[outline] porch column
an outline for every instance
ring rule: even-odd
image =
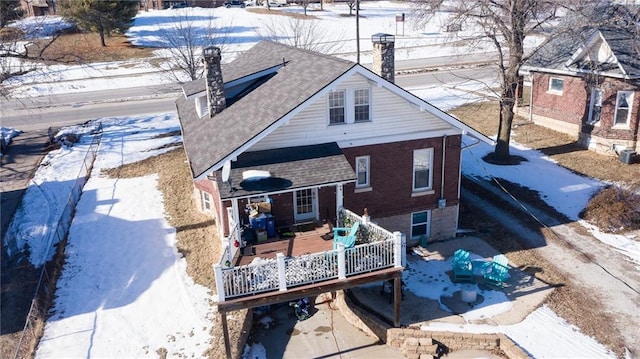
[[[398,268],[403,266],[402,265],[402,233],[398,231],[397,231],[393,233],[394,237],[394,267]]]
[[[237,225],[235,226],[239,226],[240,222],[239,212],[239,208],[238,199],[236,198],[232,198],[231,201],[232,205],[233,217],[233,222]]]
[[[337,186],[336,184],[336,215],[338,215],[340,211],[341,208],[343,208],[343,186],[342,184],[338,184]],[[337,222],[336,225],[338,225]]]

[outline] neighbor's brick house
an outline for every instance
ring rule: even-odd
[[[581,145],[596,152],[615,155],[623,150],[640,152],[640,54],[637,39],[627,31],[611,28],[591,29],[585,36],[564,36],[550,42],[544,47],[522,67],[521,74],[528,76],[531,86],[531,96],[529,114],[519,113],[529,116],[532,121],[543,126],[574,136]]]
[[[362,214],[366,207],[372,220],[387,229],[404,233],[411,244],[425,237],[434,240],[455,236],[458,219],[462,135],[466,133],[490,143],[489,139],[442,111],[394,84],[393,39],[389,34],[374,42],[374,72],[353,62],[264,40],[240,55],[233,61],[221,67],[220,51],[215,48],[205,49],[206,78],[183,85],[184,94],[176,102],[185,148],[194,180],[198,204],[215,217],[222,238],[229,236],[239,225],[249,223],[247,203],[270,201],[270,212],[277,227],[301,221],[323,221],[335,223],[338,208],[343,207]]]

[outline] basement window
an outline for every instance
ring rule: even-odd
[[[551,77],[549,80],[548,92],[553,94],[562,95],[563,93],[563,87],[564,83],[563,79],[555,77]]]

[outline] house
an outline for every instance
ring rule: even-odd
[[[248,209],[252,202],[269,202],[271,216],[270,227],[283,227],[299,222],[314,221],[335,223],[340,206],[362,213],[366,207],[373,221],[390,230],[405,233],[409,242],[444,239],[454,236],[457,229],[460,175],[461,136],[465,133],[491,141],[454,118],[394,84],[393,42],[383,39],[374,44],[378,52],[377,74],[356,63],[267,41],[261,42],[222,68],[219,49],[205,49],[206,79],[185,83],[183,95],[176,101],[185,147],[201,208],[215,217],[222,238],[226,238],[241,225],[250,223]]]
[[[630,154],[640,151],[640,49],[637,39],[637,22],[632,22],[631,31],[618,25],[600,26],[579,34],[570,34],[556,38],[545,45],[522,66],[520,73],[528,77],[531,87],[530,107],[528,113],[519,112],[538,124],[573,136],[581,146],[600,153],[613,155]],[[624,161],[628,163],[630,156],[625,156]]]
[[[458,215],[462,134],[467,133],[484,141],[490,140],[438,109],[394,84],[394,36],[377,33],[374,37],[374,72],[353,62],[268,41],[260,42],[223,67],[219,48],[204,48],[205,79],[186,83],[181,97],[176,100],[186,154],[194,180],[195,196],[201,209],[214,217],[225,248],[221,263],[214,266],[218,299],[218,310],[225,324],[228,311],[282,302],[370,283],[394,279],[395,326],[399,326],[401,276],[406,243],[449,238],[456,234]],[[288,234],[304,227],[315,228],[319,226],[333,235],[333,246],[322,242],[312,249],[310,236],[289,238]],[[284,244],[256,255],[253,248]],[[228,335],[224,330],[226,350],[230,353]],[[244,257],[253,257],[251,264],[241,264]]]

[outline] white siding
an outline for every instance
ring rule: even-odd
[[[327,96],[323,96],[296,115],[290,122],[277,129],[251,148],[252,151],[293,146],[298,146],[331,142],[341,142],[355,140],[366,140],[370,138],[398,137],[404,135],[414,135],[418,132],[434,132],[434,136],[439,136],[444,131],[453,131],[460,134],[460,131],[446,122],[408,102],[401,97],[384,88],[378,86],[360,75],[356,75],[340,83],[334,89],[351,91],[355,89],[370,88],[372,92],[371,110],[372,116],[371,122],[333,125],[329,126]]]

